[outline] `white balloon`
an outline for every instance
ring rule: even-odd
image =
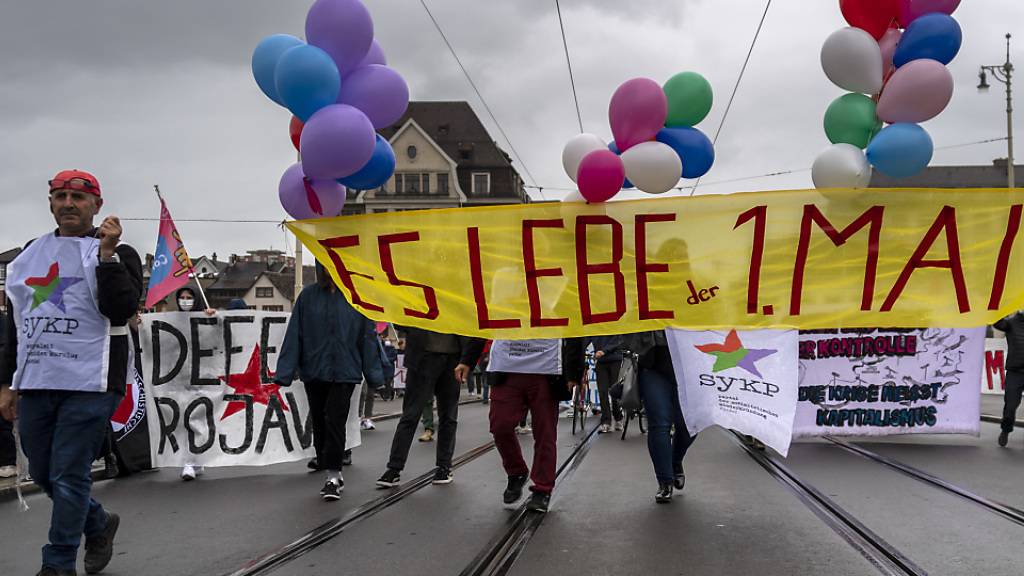
[[[872,174],[872,169],[864,152],[855,146],[849,144],[841,143],[831,146],[822,152],[815,161],[812,168],[812,179],[816,188],[820,189],[829,188],[865,188],[869,185]]]
[[[577,177],[577,172],[582,159],[588,154],[593,151],[603,149],[607,149],[607,144],[599,137],[595,135],[587,133],[581,133],[569,140],[563,149],[562,158],[563,166],[568,176],[575,182]]]
[[[626,176],[638,189],[651,194],[659,194],[669,191],[677,185],[682,176],[682,163],[678,155],[673,148],[660,142],[651,141],[638,144],[625,151],[621,156],[625,166]]]
[[[569,192],[565,197],[560,200],[564,203],[581,202],[586,202],[586,200],[578,190],[574,190]]]
[[[881,49],[877,41],[867,32],[858,28],[848,27],[837,31],[828,38],[822,48],[821,61],[825,73],[833,83],[848,91],[873,95],[881,91],[883,84],[883,62]]]

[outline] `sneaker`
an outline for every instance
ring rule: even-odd
[[[439,485],[450,484],[453,480],[453,474],[450,468],[444,468],[438,467],[432,480],[432,484]]]
[[[321,469],[317,458],[313,458],[307,463],[307,467],[312,471],[320,471]]]
[[[675,472],[673,483],[674,489],[678,491],[682,491],[685,487],[686,479],[685,473],[681,470]]]
[[[527,510],[543,513],[548,512],[551,497],[550,493],[542,492],[534,492],[527,504]]]
[[[376,482],[377,487],[382,488],[392,488],[397,487],[400,483],[400,472],[401,471],[389,468],[386,471]]]
[[[76,576],[77,573],[73,570],[63,570],[54,568],[50,566],[43,566],[36,576]]]
[[[523,489],[528,479],[527,475],[508,476],[508,484],[503,494],[503,504],[506,506],[513,506],[519,502],[523,496]]]
[[[192,465],[185,465],[182,470],[181,475],[181,479],[184,481],[192,481],[196,479],[197,475],[196,468]]]
[[[421,436],[417,437],[419,442],[432,442],[434,438],[434,432],[430,429],[426,429]]]
[[[320,490],[320,495],[324,501],[335,501],[340,499],[344,486],[344,481],[340,479],[336,481],[331,479],[326,481],[324,487]]]
[[[598,434],[603,434],[610,433],[611,429],[610,425],[606,424],[601,424],[598,430]]]
[[[17,475],[17,471],[16,466],[12,465],[8,465],[4,466],[0,466],[0,478],[12,478]]]
[[[532,427],[528,425],[527,426],[517,427],[516,431],[517,431],[518,434],[526,435],[524,434],[531,434],[532,432]]]
[[[623,430],[623,424],[622,420],[616,420],[614,423],[614,430],[618,432]]]
[[[371,420],[365,418],[360,421],[360,429],[363,430],[369,430],[373,429],[373,424]]]
[[[347,450],[343,452],[342,462],[342,466],[352,466],[352,450]]]
[[[98,535],[85,540],[84,566],[88,574],[95,574],[103,570],[111,560],[113,553],[113,540],[119,526],[119,515],[108,512],[106,524],[102,532]]]
[[[667,503],[671,502],[673,494],[673,483],[663,483],[665,484],[660,484],[657,492],[655,498],[656,503]]]
[[[1001,431],[998,438],[998,445],[1001,447],[1006,447],[1008,442],[1008,437],[1009,431]]]

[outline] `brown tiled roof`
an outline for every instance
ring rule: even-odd
[[[511,167],[510,157],[495,143],[469,104],[464,101],[421,101],[410,103],[407,112],[400,120],[390,127],[380,130],[381,135],[389,139],[411,118],[429,135],[460,168]],[[464,159],[460,153],[463,149],[472,151],[469,159]]]

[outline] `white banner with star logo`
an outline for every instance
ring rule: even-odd
[[[691,436],[715,424],[754,437],[783,455],[787,455],[792,436],[797,399],[798,349],[798,332],[794,330],[784,331],[765,330],[744,332],[666,330],[678,386],[679,399],[686,424]]]
[[[208,316],[203,313],[168,313],[144,315],[140,329],[151,450],[154,467],[266,465],[314,457],[313,427],[306,394],[301,381],[285,388],[274,383],[273,378],[289,315],[284,313],[245,311],[231,311]],[[361,386],[357,386],[352,396],[346,430],[346,449],[360,445],[358,409]]]

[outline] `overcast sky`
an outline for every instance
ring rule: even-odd
[[[3,0],[0,22],[0,189],[3,198],[0,250],[18,245],[54,227],[46,206],[46,182],[57,170],[76,167],[94,172],[100,180],[107,204],[104,211],[127,218],[159,216],[153,185],[159,183],[192,255],[217,253],[221,258],[250,249],[285,246],[286,234],[272,224],[218,224],[182,222],[192,218],[283,219],[276,183],[296,156],[286,133],[290,114],[265,98],[251,77],[250,54],[261,37],[278,32],[302,36],[305,13],[312,1],[230,0],[64,0]],[[585,130],[610,139],[606,107],[615,88],[630,77],[645,76],[662,82],[675,73],[691,69],[707,76],[717,96],[712,114],[699,128],[715,133],[765,4],[763,0],[561,0]],[[718,160],[698,194],[811,187],[809,171],[715,185],[719,181],[808,167],[827,142],[821,124],[825,108],[842,91],[829,83],[819,64],[819,50],[827,35],[845,25],[835,0],[775,0],[717,147]],[[571,186],[559,162],[562,146],[578,129],[553,0],[427,0],[534,180],[518,165],[527,182],[550,189]],[[969,0],[954,14],[964,28],[964,46],[951,68],[958,86],[950,108],[926,125],[938,148],[1006,135],[1002,85],[983,96],[976,91],[978,65],[1004,62],[1004,33],[1019,35],[1018,48],[1024,47],[1024,3],[1019,0]],[[393,66],[406,77],[414,100],[468,100],[503,148],[508,149],[417,0],[364,0],[374,17],[377,37]],[[1004,142],[938,151],[932,164],[987,164],[1006,153]],[[156,222],[125,222],[126,239],[144,254],[155,247]],[[1014,58],[1024,66],[1023,50],[1014,49]],[[566,192],[544,192],[549,199]]]

